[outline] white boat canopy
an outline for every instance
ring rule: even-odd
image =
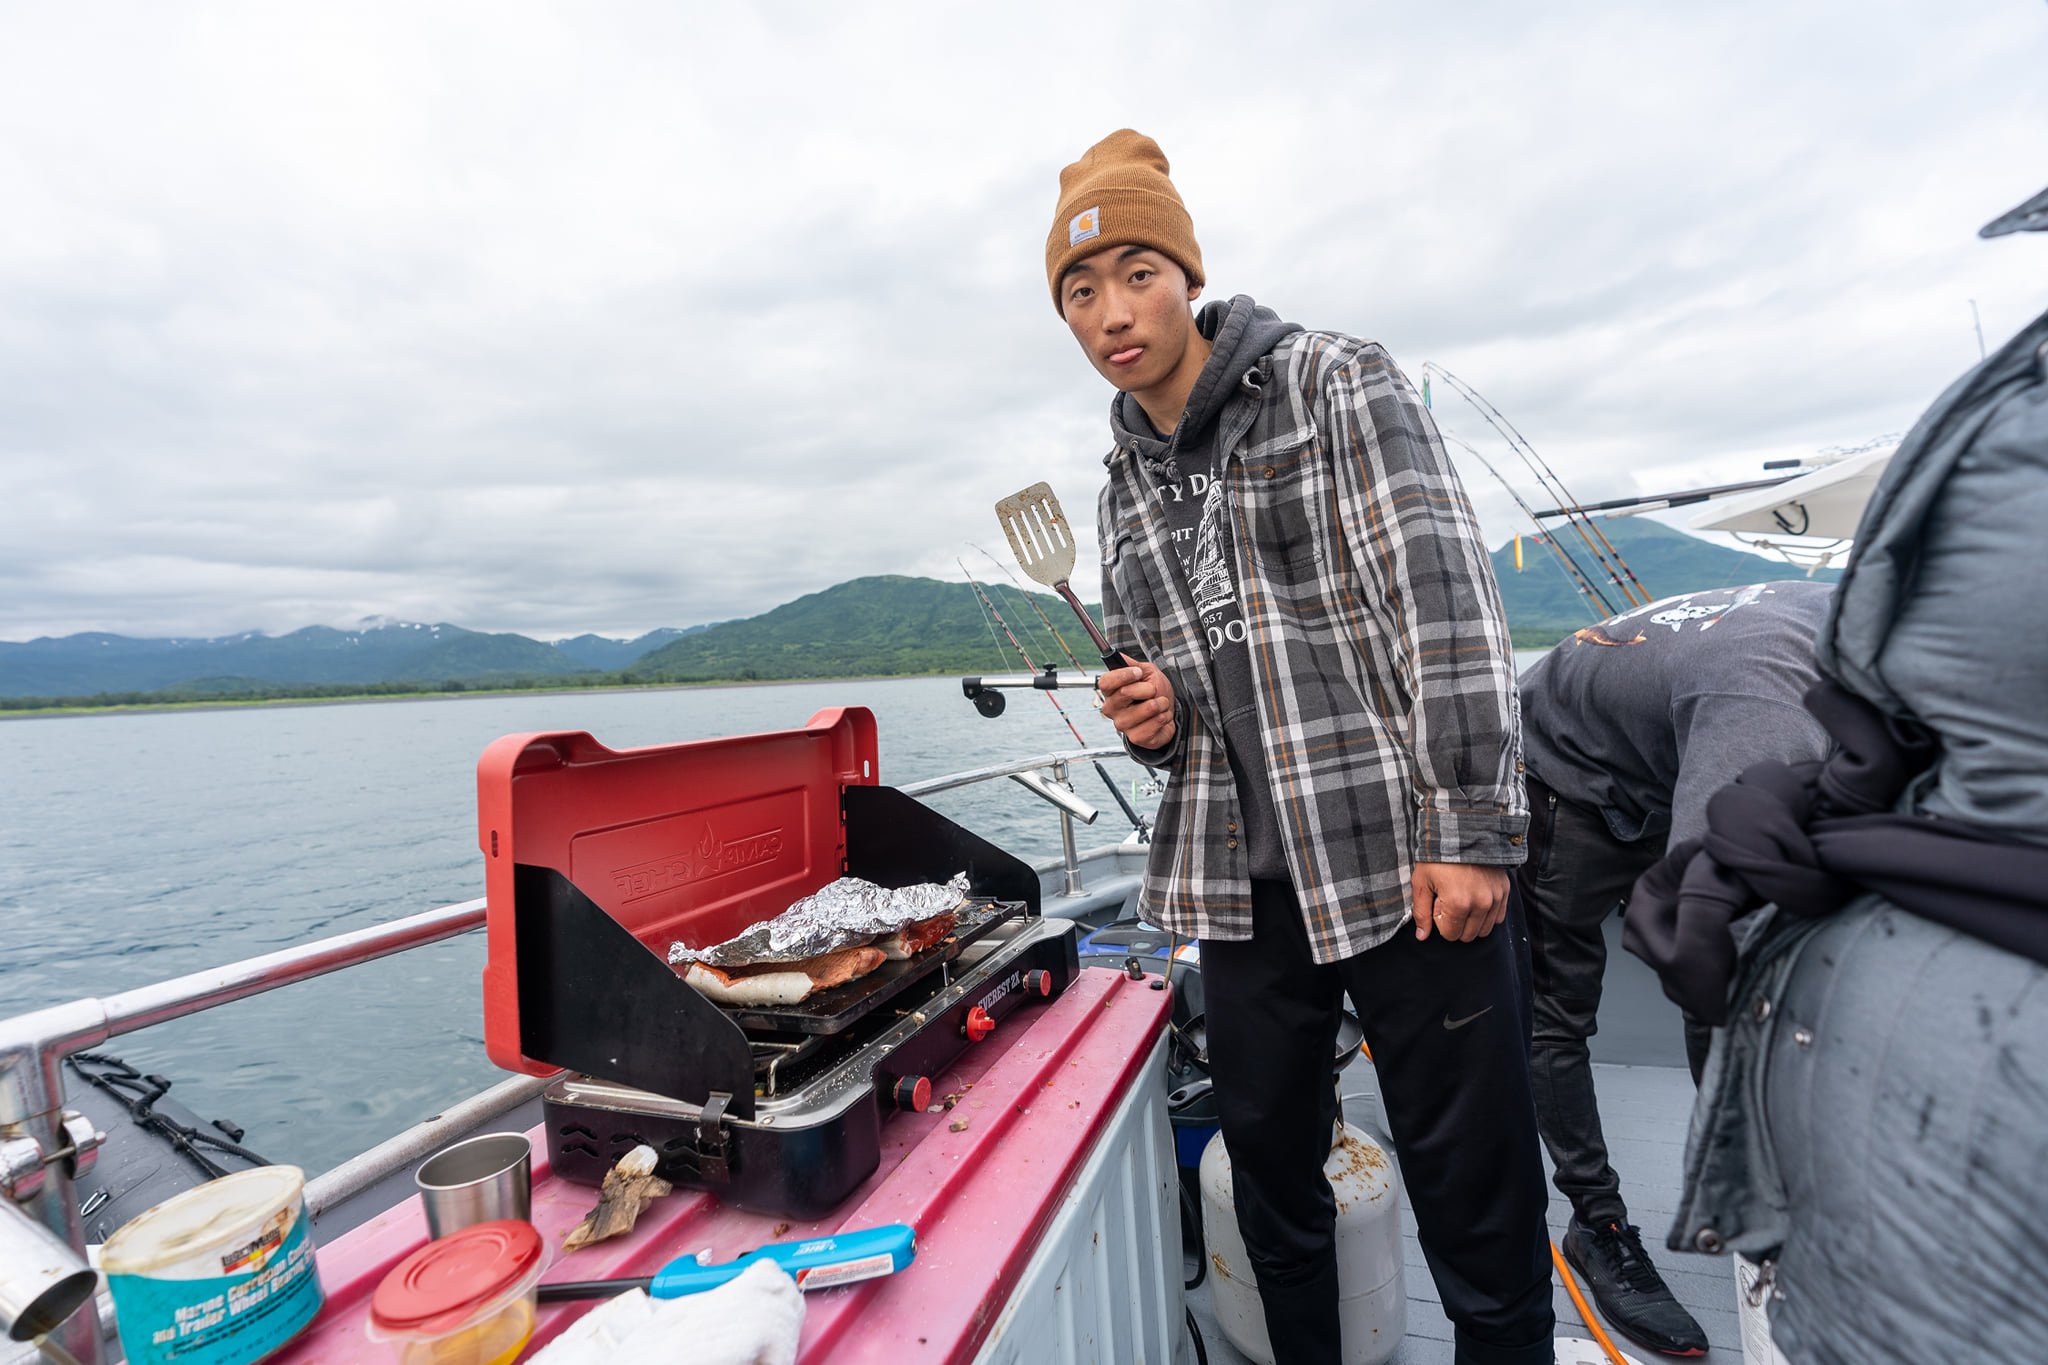
[[[1763,535],[1851,539],[1880,478],[1895,450],[1896,446],[1859,453],[1800,476],[1769,487],[1715,499],[1687,523],[1696,529]]]

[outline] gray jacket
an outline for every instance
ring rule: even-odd
[[[1766,910],[1748,922],[1727,1028],[1717,1032],[1688,1137],[1683,1194],[1668,1240],[1674,1250],[1784,1252],[1785,1317],[1802,1359],[2031,1359],[2048,1318],[2037,1295],[1984,1296],[2048,1276],[2048,1194],[2039,1181],[2040,1132],[2048,1121],[2048,1090],[2022,1082],[2045,1015],[2039,965],[1901,914],[1868,896],[1830,919],[1810,920]],[[1903,798],[1908,811],[1961,818],[2015,840],[2048,842],[2048,603],[2027,571],[2048,504],[2048,314],[1937,399],[1900,447],[1873,497],[1816,648],[1821,670],[1893,715],[1912,716],[1942,737],[1942,760]],[[1940,1230],[1933,1254],[1904,1235],[1923,1225]],[[1863,1089],[1824,1103],[1820,1082]],[[1989,1274],[1973,1260],[1978,1244],[1998,1249]],[[1853,963],[1835,945],[1853,936],[1866,945]],[[1951,1134],[1940,1126],[1991,1111]]]

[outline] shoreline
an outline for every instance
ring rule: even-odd
[[[656,691],[789,686],[859,682],[881,682],[969,676],[965,671],[953,669],[922,673],[867,675],[837,675],[806,678],[717,680],[576,687],[473,688],[460,691],[429,691],[313,697],[292,697],[145,702],[36,708],[8,708],[0,698],[0,723],[44,719],[75,719],[95,716],[233,711],[254,709],[360,705],[426,701],[458,701],[525,696],[597,695]],[[1552,639],[1541,645],[1512,644],[1515,655],[1539,654],[1555,647],[1559,640]]]
[[[525,696],[595,695],[660,691],[774,687],[857,682],[885,682],[963,676],[952,670],[934,673],[870,675],[610,685],[591,687],[476,689],[454,692],[436,691],[327,697],[232,699],[16,709],[0,708],[0,722],[89,718],[97,716],[236,711],[264,708],[290,708],[437,701],[455,702]]]

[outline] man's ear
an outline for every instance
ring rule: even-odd
[[[1201,295],[1203,286],[1199,284],[1190,284],[1187,289],[1187,298],[1191,303]]]

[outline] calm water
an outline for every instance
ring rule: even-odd
[[[1049,703],[1018,693],[1002,718],[982,719],[953,680],[930,679],[104,716],[0,722],[0,1017],[82,996],[107,994],[483,894],[475,825],[474,762],[491,739],[516,731],[585,730],[613,748],[797,726],[823,706],[864,705],[878,715],[882,780],[894,784],[1075,745]],[[502,1077],[482,1054],[480,980],[485,944],[480,932],[123,1038],[108,1049],[177,1081],[173,1095],[205,1117],[228,1117],[248,1128],[248,1146],[319,1171]],[[1007,781],[933,798],[934,807],[1029,859],[1058,852],[1057,824],[1043,803]],[[1108,808],[1094,830],[1119,838],[1122,822],[1097,778],[1084,770],[1075,780],[1085,799]],[[1114,734],[1090,708],[1068,705],[1090,743],[1110,743]],[[1108,766],[1121,782],[1140,772],[1119,759]]]
[[[866,705],[879,720],[882,781],[896,784],[1074,745],[1051,705],[1014,692],[1004,717],[980,718],[951,679],[923,679],[103,716],[0,722],[0,1017],[78,997],[109,994],[483,894],[475,827],[474,762],[493,738],[520,731],[585,730],[614,748],[798,726],[824,706]],[[480,983],[485,941],[480,932],[115,1040],[108,1050],[177,1081],[173,1095],[200,1114],[242,1123],[255,1151],[318,1172],[503,1077],[482,1052]],[[1057,826],[1047,807],[1005,781],[933,798],[935,808],[1030,860],[1057,852]],[[1122,822],[1092,773],[1079,773],[1076,788],[1105,814],[1090,834],[1121,838]],[[1112,742],[1111,729],[1075,697],[1067,708],[1089,744]],[[1140,770],[1114,759],[1111,775],[1129,782]]]

